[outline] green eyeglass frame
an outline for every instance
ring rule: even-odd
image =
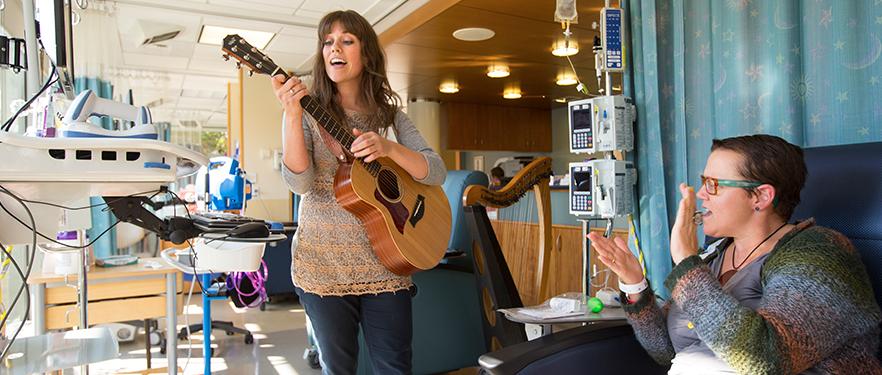
[[[764,184],[762,182],[746,180],[737,180],[719,179],[702,175],[700,175],[702,184],[709,195],[717,195],[719,186],[734,187],[748,189],[755,188]]]

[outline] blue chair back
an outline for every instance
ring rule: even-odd
[[[842,233],[849,238],[860,253],[870,278],[874,290],[877,303],[882,302],[882,142],[821,147],[805,149],[805,159],[808,170],[806,185],[801,194],[801,202],[794,213],[793,219],[802,220],[814,216],[818,225],[829,227]]]
[[[452,171],[448,171],[447,177],[442,187],[446,194],[451,207],[452,219],[452,231],[450,240],[448,245],[448,249],[461,251],[465,252],[466,256],[449,260],[448,264],[460,266],[470,270],[472,269],[471,257],[473,256],[473,238],[467,224],[463,209],[462,196],[466,187],[470,185],[481,185],[485,187],[489,185],[489,177],[484,173],[479,171],[467,170],[456,170]]]

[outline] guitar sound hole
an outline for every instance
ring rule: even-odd
[[[378,173],[377,180],[377,184],[382,195],[387,199],[391,201],[397,201],[400,197],[400,192],[397,179],[397,175],[389,169],[383,169]]]

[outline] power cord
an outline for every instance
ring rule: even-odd
[[[58,76],[56,68],[53,63],[52,71],[47,81],[38,92],[34,95],[11,117],[0,127],[0,130],[8,132],[14,122],[21,113],[29,108],[31,104],[45,92],[50,86],[58,81]]]
[[[22,278],[22,284],[17,293],[15,298],[9,308],[10,311],[14,309],[23,290],[26,294],[26,298],[25,317],[29,316],[30,310],[30,295],[27,289],[27,279],[30,275],[36,250],[37,240],[36,223],[33,215],[26,203],[16,196],[5,189],[0,189],[0,193],[6,194],[17,201],[25,210],[28,215],[32,225],[32,237],[33,235],[30,258],[31,260],[27,265],[27,271],[22,273],[18,264],[12,258],[11,254],[6,251],[5,246],[0,244],[4,252],[12,261],[14,266],[17,270]],[[24,325],[21,324],[9,341],[0,354],[0,360],[5,362],[7,354],[12,345],[22,329]],[[10,315],[6,314],[0,322],[0,327],[4,327]]]

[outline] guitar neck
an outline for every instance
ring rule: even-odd
[[[302,107],[308,113],[330,134],[342,145],[345,150],[349,150],[355,139],[353,135],[332,116],[328,111],[323,108],[317,100],[309,95],[305,95],[300,101]],[[277,67],[270,77],[280,74],[284,76],[286,80],[291,77],[285,71]]]

